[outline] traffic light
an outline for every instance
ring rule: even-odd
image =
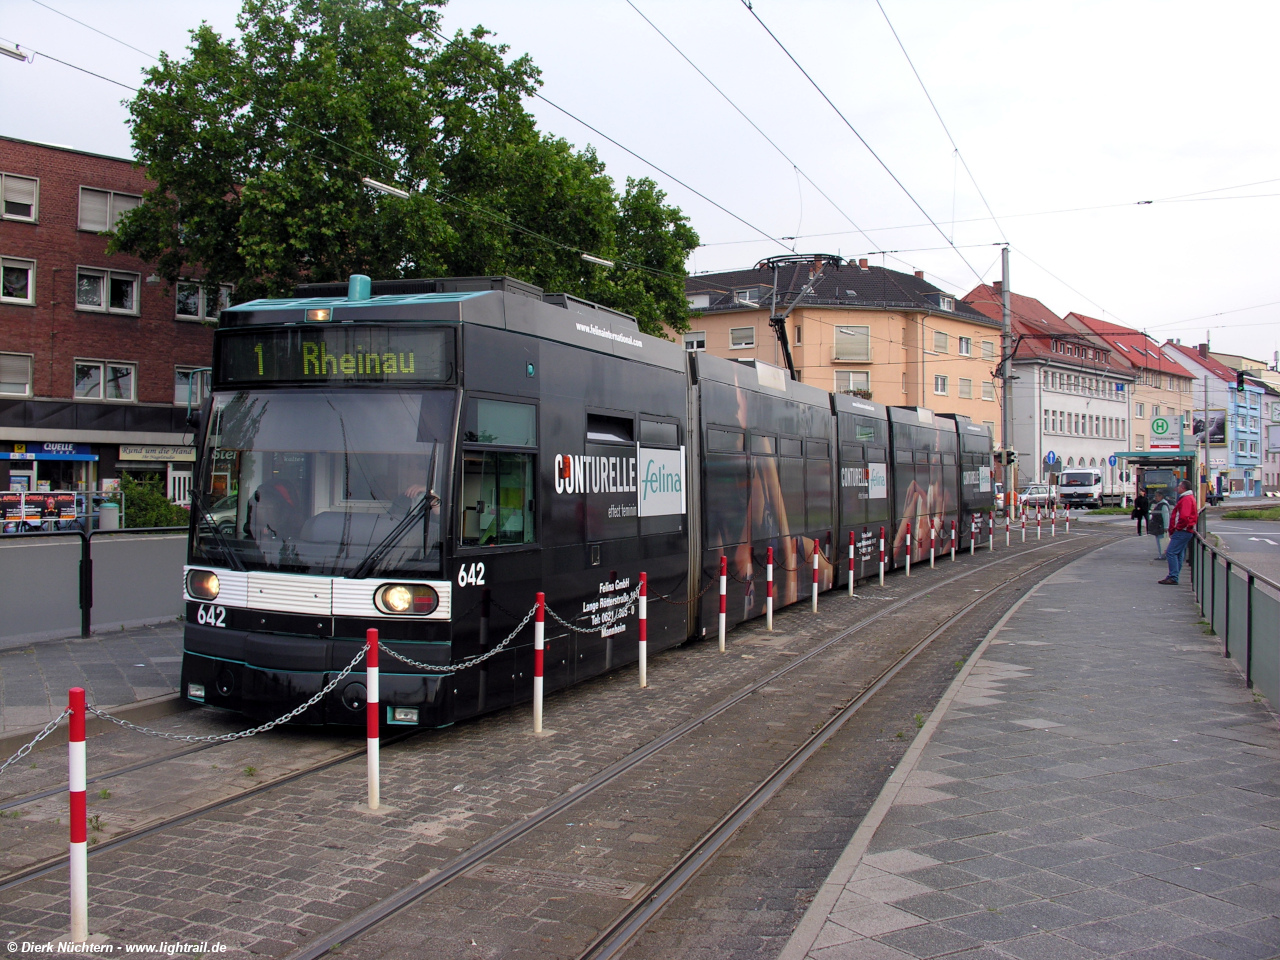
[[[1244,371],[1237,371],[1236,386],[1236,390],[1240,392],[1245,392],[1245,375]]]

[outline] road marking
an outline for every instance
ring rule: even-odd
[[[1276,541],[1263,537],[1250,537],[1249,539],[1252,541],[1259,541],[1264,542],[1270,545],[1274,546],[1278,545]]]

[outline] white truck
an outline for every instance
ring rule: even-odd
[[[1101,471],[1092,468],[1067,470],[1058,476],[1058,493],[1059,501],[1063,506],[1078,508],[1086,507],[1097,508],[1104,506],[1103,478]],[[1114,498],[1116,503],[1120,503],[1120,493],[1118,490]],[[1106,497],[1107,502],[1113,498]]]

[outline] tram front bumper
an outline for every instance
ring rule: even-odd
[[[203,627],[188,623],[184,633],[184,652],[179,692],[188,701],[234,711],[260,723],[280,718],[315,696],[350,664],[362,647],[361,641],[350,639],[322,639]],[[378,673],[383,726],[390,728],[433,727],[452,723],[446,701],[447,686],[439,675],[396,672],[385,667]],[[294,724],[360,726],[366,723],[367,680],[362,661],[325,696],[290,720]]]

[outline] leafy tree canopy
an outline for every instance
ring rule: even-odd
[[[594,152],[541,133],[522,103],[540,86],[539,72],[527,56],[509,60],[481,26],[444,42],[437,33],[441,0],[244,0],[236,37],[222,37],[206,24],[194,30],[185,59],[162,58],[130,105],[134,152],[156,187],[119,222],[112,248],[152,260],[171,284],[198,265],[206,284],[235,283],[237,300],[290,294],[296,283],[343,280],[354,272],[382,278],[507,274],[632,313],[647,333],[687,329],[684,260],[699,241],[687,220],[652,181],[630,179],[620,194]],[[361,184],[365,176],[408,190],[409,200],[380,194]],[[582,261],[581,250],[618,262],[612,269]]]

